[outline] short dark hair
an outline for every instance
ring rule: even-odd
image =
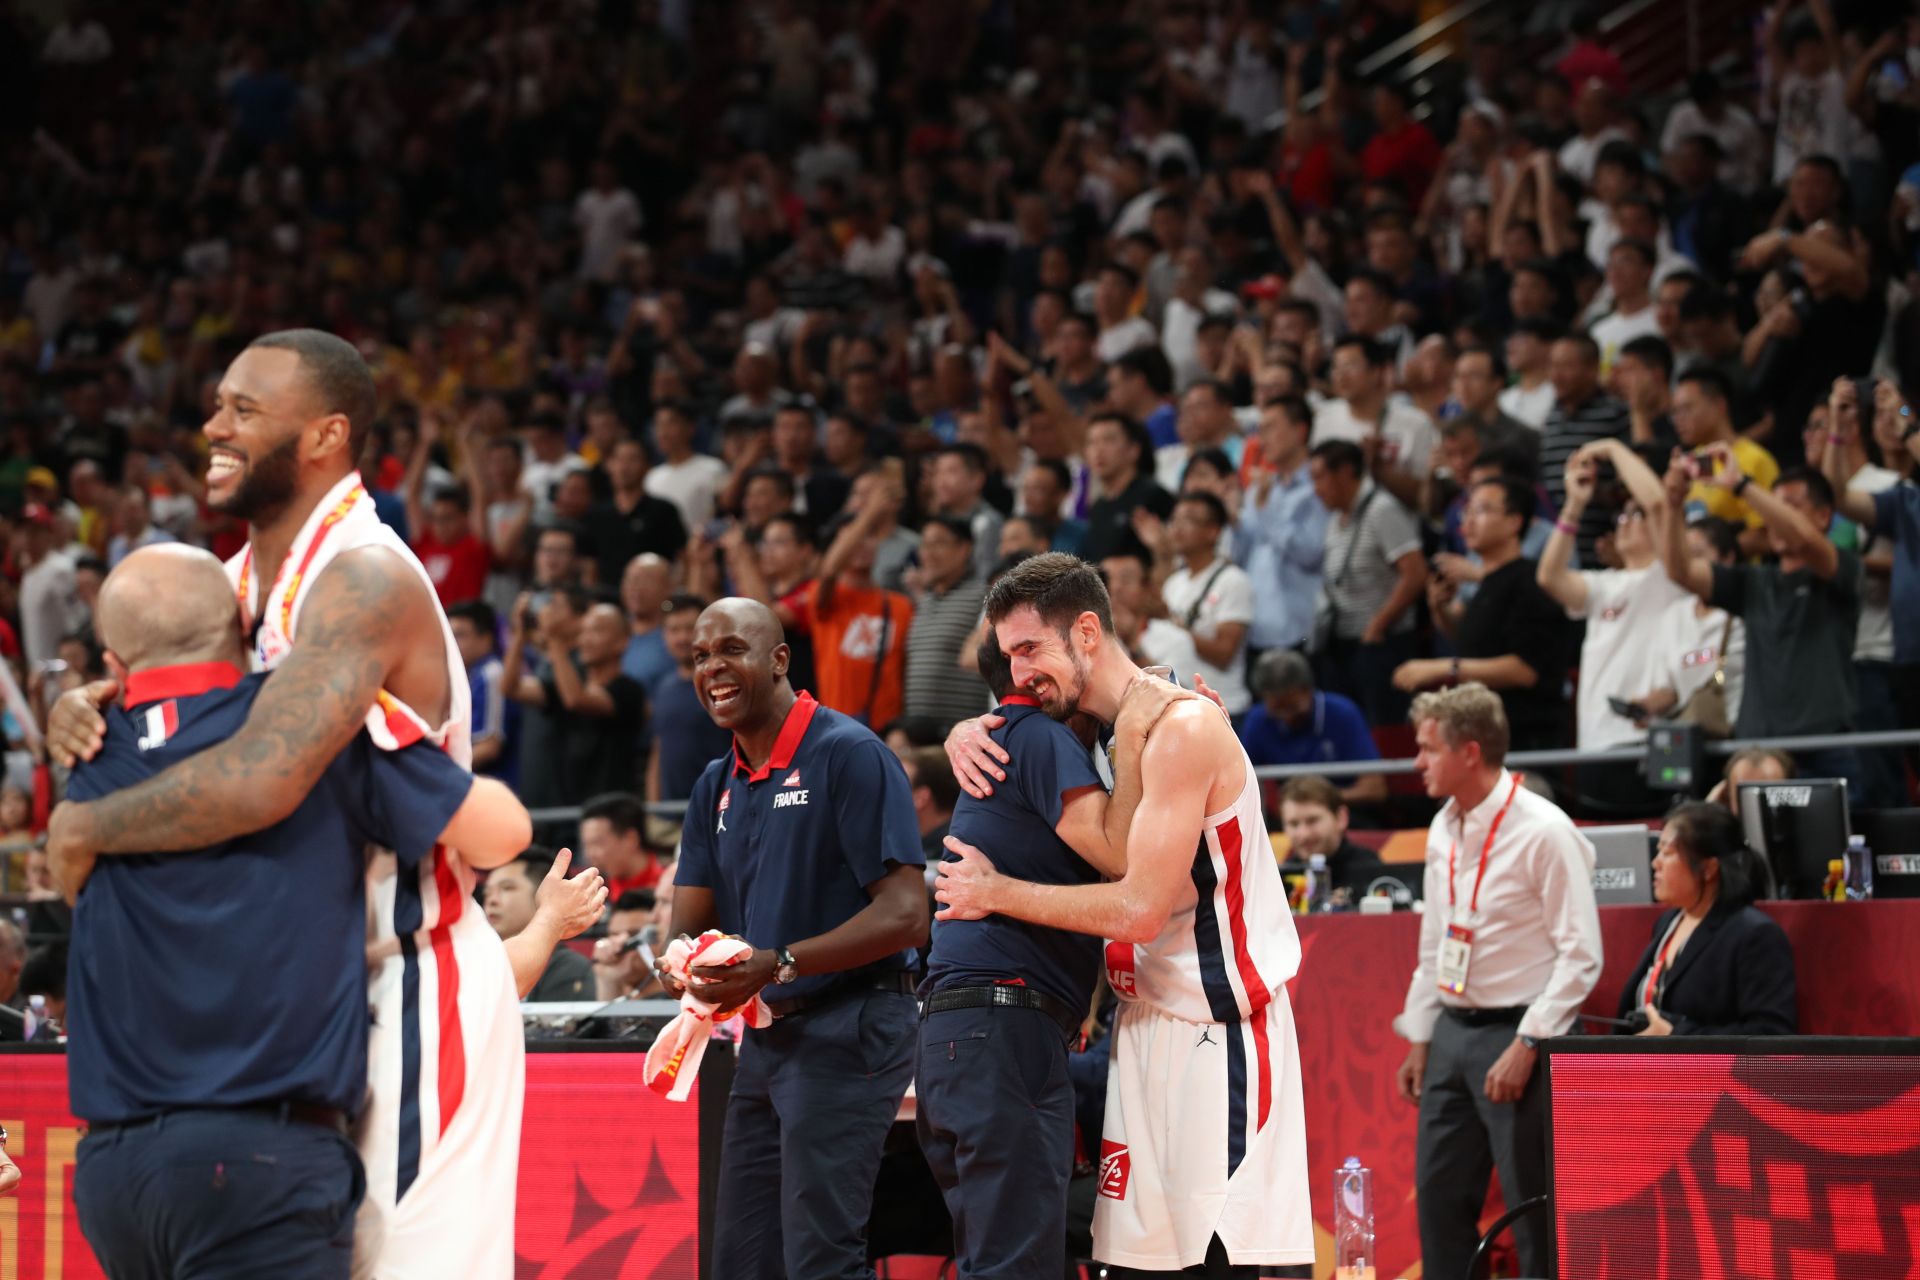
[[[479,633],[493,640],[497,635],[498,620],[496,611],[485,600],[472,600],[458,603],[447,608],[446,612],[449,619],[463,618],[472,624]]]
[[[1317,328],[1321,322],[1321,312],[1319,306],[1310,299],[1290,296],[1280,299],[1275,308],[1275,314],[1291,313],[1300,315]]]
[[[930,791],[934,807],[950,813],[958,802],[960,788],[951,763],[944,749],[939,746],[916,747],[910,756],[915,772],[913,788],[925,787]]]
[[[1739,530],[1732,522],[1716,517],[1703,517],[1688,524],[1688,529],[1699,532],[1712,549],[1716,557],[1725,560],[1736,560],[1740,557]]]
[[[1832,485],[1824,474],[1810,467],[1798,466],[1784,471],[1776,480],[1772,488],[1776,492],[1785,485],[1796,483],[1804,485],[1811,500],[1816,506],[1831,510],[1835,507],[1836,498]]]
[[[643,888],[631,888],[623,891],[618,898],[610,904],[609,913],[632,911],[642,911],[650,913],[656,909],[658,904],[657,896],[654,890]]]
[[[1232,391],[1224,381],[1211,377],[1200,377],[1191,382],[1186,389],[1186,393],[1197,389],[1206,391],[1220,406],[1231,407],[1233,403]]]
[[[704,596],[688,592],[675,592],[664,601],[661,610],[663,617],[684,612],[701,613],[711,604]]]
[[[1054,458],[1046,459],[1035,459],[1032,465],[1034,469],[1042,470],[1048,473],[1063,492],[1072,492],[1073,480],[1071,470],[1064,461]],[[1048,517],[1052,519],[1052,513],[1048,513]]]
[[[1382,272],[1369,268],[1359,268],[1350,273],[1348,283],[1360,282],[1366,284],[1385,298],[1390,300],[1396,297],[1397,289],[1392,279]]]
[[[1125,264],[1116,260],[1109,260],[1100,267],[1101,272],[1114,272],[1121,276],[1130,286],[1137,287],[1139,283],[1139,277],[1137,273]]]
[[[1360,447],[1348,440],[1333,439],[1324,441],[1311,449],[1309,457],[1320,460],[1327,470],[1342,470],[1358,476],[1365,473],[1366,467],[1365,457]]]
[[[1005,698],[1016,689],[1012,676],[1010,660],[1000,647],[994,628],[990,624],[984,633],[975,655],[976,667],[997,705],[1004,702]]]
[[[327,414],[340,414],[348,420],[350,449],[357,459],[378,412],[378,397],[373,375],[356,347],[338,336],[312,327],[270,332],[252,340],[248,349],[290,350],[297,355]]]
[[[1623,139],[1615,139],[1604,144],[1596,154],[1594,165],[1596,170],[1603,165],[1615,166],[1626,170],[1631,176],[1638,177],[1646,173],[1645,160],[1637,146]]]
[[[1506,364],[1501,354],[1488,346],[1476,344],[1470,344],[1460,349],[1455,361],[1471,356],[1483,356],[1488,359],[1493,378],[1503,381],[1507,374]]]
[[[549,533],[564,533],[573,542],[576,555],[585,541],[585,532],[581,525],[572,520],[564,518],[553,518],[539,525],[534,532],[534,542],[537,547],[539,539]]]
[[[471,502],[466,485],[456,483],[450,486],[441,486],[431,494],[430,503],[448,502],[452,504],[461,514],[470,512]]]
[[[1503,504],[1507,513],[1520,518],[1519,537],[1524,538],[1537,512],[1538,501],[1533,488],[1524,481],[1504,471],[1500,474],[1477,482],[1472,488],[1493,487],[1500,489],[1503,495]]]
[[[1043,620],[1065,635],[1081,614],[1094,612],[1103,633],[1110,636],[1114,633],[1110,597],[1095,568],[1075,556],[1056,551],[1027,559],[998,580],[988,594],[985,608],[990,624],[997,624],[1019,607],[1032,606]]]
[[[1561,338],[1566,332],[1563,325],[1552,319],[1541,317],[1528,317],[1515,320],[1509,335],[1524,335],[1549,344]],[[1539,269],[1550,274],[1552,266],[1542,263]]]
[[[966,517],[938,513],[925,516],[920,524],[922,529],[932,526],[937,526],[953,537],[970,545],[974,543],[975,539],[971,523]]]
[[[532,845],[512,859],[506,866],[518,866],[523,869],[530,884],[536,891],[553,868],[556,854],[543,846]]]
[[[581,821],[597,818],[605,820],[614,831],[621,834],[644,831],[645,815],[644,804],[638,796],[628,792],[610,792],[594,797],[582,806]]]
[[[753,481],[760,479],[771,479],[790,502],[794,499],[797,491],[791,474],[770,463],[763,463],[750,471],[746,478],[746,485],[750,486]]]
[[[1577,331],[1570,331],[1561,335],[1556,341],[1574,344],[1582,349],[1585,359],[1596,364],[1600,363],[1601,353],[1598,342],[1588,333]]]
[[[1225,528],[1231,521],[1224,503],[1214,494],[1202,491],[1184,492],[1176,500],[1175,506],[1186,505],[1198,505],[1206,511],[1209,522],[1216,529]]]
[[[817,547],[817,534],[813,523],[808,517],[792,511],[782,511],[770,517],[762,526],[757,535],[763,539],[767,530],[778,524],[784,524],[790,527],[796,541],[806,547]]]
[[[1698,365],[1683,373],[1677,381],[1681,384],[1692,383],[1704,394],[1730,405],[1733,397],[1731,383],[1724,373],[1718,369],[1707,365]]]
[[[1610,254],[1624,250],[1638,257],[1644,266],[1651,270],[1657,262],[1655,247],[1641,239],[1631,238],[1618,239],[1609,251]],[[1621,203],[1627,203],[1624,199]]]
[[[1144,425],[1130,416],[1118,411],[1097,411],[1090,418],[1088,424],[1089,429],[1102,422],[1112,422],[1118,425],[1137,452],[1136,469],[1147,470],[1154,453],[1154,444],[1150,433]]]
[[[1141,376],[1155,395],[1164,396],[1170,394],[1174,386],[1174,376],[1171,365],[1163,351],[1158,345],[1145,345],[1132,348],[1112,362],[1111,369],[1116,372],[1125,371]]]
[[[981,446],[967,441],[959,441],[944,445],[939,450],[935,457],[955,457],[961,460],[968,470],[977,476],[984,477],[988,475],[991,469],[989,456]]]
[[[1277,407],[1283,410],[1290,422],[1295,425],[1311,428],[1313,420],[1313,411],[1305,397],[1298,394],[1286,394],[1273,397],[1266,401],[1262,407]]]
[[[1357,333],[1348,333],[1337,340],[1332,348],[1335,352],[1348,347],[1357,347],[1370,369],[1380,369],[1393,364],[1393,355],[1384,343]]]
[[[1626,343],[1620,350],[1616,359],[1632,358],[1659,370],[1663,380],[1671,379],[1673,367],[1673,354],[1668,342],[1655,335],[1643,335]]]

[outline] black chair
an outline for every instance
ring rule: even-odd
[[[1494,1222],[1481,1238],[1470,1260],[1464,1280],[1479,1280],[1486,1259],[1495,1240],[1514,1223],[1528,1214],[1549,1204],[1551,1197],[1545,1193],[1531,1198],[1510,1209]]]

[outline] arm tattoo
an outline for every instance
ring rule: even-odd
[[[406,567],[384,550],[350,550],[336,559],[317,580],[302,611],[298,643],[259,692],[245,725],[230,739],[177,764],[150,780],[86,804],[88,842],[103,853],[171,852],[201,848],[272,826],[295,810],[338,753],[354,738],[399,656],[420,586],[403,576]]]

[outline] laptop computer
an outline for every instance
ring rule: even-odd
[[[1648,827],[1642,823],[1613,826],[1584,828],[1583,833],[1595,848],[1594,887],[1598,905],[1647,905],[1653,902],[1651,871],[1653,845]]]

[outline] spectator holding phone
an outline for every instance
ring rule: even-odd
[[[1666,500],[1671,508],[1703,477],[1752,505],[1764,520],[1775,564],[1718,565],[1688,548],[1683,521],[1668,518],[1661,556],[1669,575],[1693,594],[1746,621],[1748,683],[1734,728],[1736,738],[1761,738],[1850,732],[1856,707],[1852,660],[1863,574],[1859,557],[1827,539],[1835,502],[1833,488],[1821,474],[1803,468],[1787,471],[1771,492],[1747,478],[1729,445],[1718,444],[1700,458],[1674,451],[1666,480]],[[1801,772],[1813,776],[1846,778],[1857,795],[1862,782],[1857,751],[1845,747],[1796,753]]]

